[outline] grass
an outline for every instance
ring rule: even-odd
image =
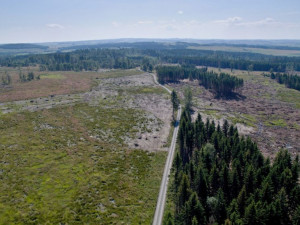
[[[113,69],[115,70],[111,70],[98,74],[99,76],[97,77],[102,78],[113,78],[129,76],[139,75],[144,73],[144,71],[142,71],[135,69],[130,69],[126,70],[120,69]]]
[[[175,211],[175,207],[174,190],[174,171],[171,171],[171,173],[169,179],[167,194],[166,202],[164,212],[163,223],[166,223],[168,213],[171,213],[172,217],[173,216]]]
[[[175,127],[174,129],[174,124],[175,123],[171,122],[169,134],[167,138],[167,140],[166,145],[165,143],[163,147],[170,147],[171,145],[172,140],[173,136],[173,134]],[[176,110],[175,115],[177,115],[177,111]]]
[[[277,96],[279,100],[293,104],[297,109],[300,109],[300,91],[295,90],[286,88],[282,88],[277,92]]]
[[[101,106],[89,106],[85,103],[76,105],[33,112],[13,113],[1,115],[0,120],[0,177],[1,181],[0,190],[0,224],[150,224],[153,216],[157,198],[166,155],[165,152],[152,153],[140,150],[128,150],[122,137],[134,135],[137,129],[143,129],[141,121],[145,120],[142,111],[117,108],[106,108]]]
[[[219,119],[223,118],[222,117],[217,110],[206,110],[202,112],[202,113],[213,117],[219,120]]]
[[[174,215],[175,209],[175,201],[176,196],[174,195],[175,191],[174,178],[175,180],[175,170],[172,168],[170,173],[168,186],[167,195],[165,207],[163,221],[163,223],[166,223],[166,221],[168,213],[171,213],[172,217]],[[177,154],[179,150],[177,147],[179,146],[176,146],[176,152]]]
[[[292,124],[292,128],[297,129],[295,130],[300,130],[300,125],[295,122],[295,123]]]
[[[63,79],[66,77],[60,74],[41,74],[40,77],[42,79]]]
[[[166,90],[160,87],[149,87],[146,86],[142,87],[133,87],[127,90],[130,94],[160,94],[158,95],[167,94],[165,93],[169,94]]]
[[[272,116],[268,118],[264,123],[264,125],[269,126],[287,127],[287,124],[285,120],[281,118],[278,118],[278,116]]]
[[[257,120],[253,115],[247,114],[236,114],[233,116],[228,117],[228,118],[233,124],[237,124],[238,123],[246,125],[246,126],[255,127],[256,122],[257,124]]]

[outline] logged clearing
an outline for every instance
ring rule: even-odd
[[[282,148],[286,148],[294,155],[299,154],[300,148],[300,92],[296,90],[287,88],[268,77],[262,76],[263,72],[252,72],[237,70],[231,71],[227,69],[207,68],[216,72],[225,72],[244,79],[244,87],[240,90],[238,95],[231,99],[216,99],[211,92],[198,84],[198,82],[184,81],[179,84],[168,84],[173,88],[178,91],[183,98],[183,89],[188,85],[192,88],[195,117],[199,111],[204,119],[208,118],[213,119],[222,125],[225,118],[236,125],[240,133],[251,137],[257,142],[259,147],[263,154],[272,158],[276,155],[277,151]]]
[[[111,70],[109,71],[103,70],[96,72],[76,72],[64,71],[44,72],[39,71],[37,67],[25,68],[21,68],[21,72],[26,75],[29,71],[34,73],[35,77],[40,76],[40,80],[34,80],[25,82],[21,82],[19,78],[19,69],[0,67],[0,76],[4,75],[5,71],[11,76],[12,80],[11,85],[5,86],[0,88],[0,102],[6,102],[29,99],[48,96],[53,95],[59,95],[79,93],[83,92],[88,91],[95,85],[95,79],[133,75],[141,74],[143,72],[136,70]]]
[[[88,82],[87,92],[63,94],[2,103],[0,107],[2,112],[0,116],[0,176],[1,180],[0,193],[0,224],[25,224],[29,223],[44,224],[151,224],[154,213],[162,174],[167,153],[166,146],[170,128],[172,110],[169,94],[155,84],[151,75],[135,70],[125,71],[106,71],[99,73],[73,73],[57,72],[49,77],[19,85],[28,85],[32,82],[53,81],[63,82],[68,79],[72,82],[77,79],[84,80],[81,76],[88,76]]]

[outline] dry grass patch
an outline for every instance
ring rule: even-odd
[[[38,71],[38,68],[22,68],[22,72],[26,75],[28,71],[33,71],[36,77],[40,75],[41,80],[35,80],[27,82],[20,82],[19,77],[19,73],[18,69],[8,68],[1,68],[0,72],[0,76],[7,71],[11,75],[12,79],[12,84],[6,87],[0,89],[0,102],[5,102],[30,99],[49,96],[50,95],[56,95],[71,94],[83,92],[88,91],[94,86],[98,84],[98,79],[103,78],[110,78],[125,76],[141,74],[143,72],[136,70],[115,70],[99,72],[69,72],[71,71],[42,72]]]

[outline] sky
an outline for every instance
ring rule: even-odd
[[[0,43],[29,43],[107,39],[128,38],[182,38],[205,39],[300,39],[300,0],[294,0],[167,0],[0,0]]]

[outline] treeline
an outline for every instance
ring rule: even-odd
[[[130,57],[127,55],[133,55],[135,50],[123,50],[101,49],[89,49],[85,50],[78,50],[73,52],[63,53],[41,54],[32,55],[28,56],[10,57],[0,59],[1,66],[16,67],[20,66],[25,67],[39,65],[41,71],[49,70],[50,71],[80,71],[84,70],[89,71],[94,71],[100,68],[116,68],[127,69],[134,68],[142,64],[143,57],[134,56]]]
[[[281,84],[285,84],[286,87],[298,90],[299,92],[300,90],[300,76],[296,75],[292,75],[279,73],[271,73],[270,77],[272,78],[270,79],[276,79],[277,82]]]
[[[282,72],[297,70],[295,71],[300,71],[300,57],[290,57],[265,55],[256,53],[238,52],[231,52],[204,50],[189,49],[192,44],[184,43],[169,44],[161,43],[133,43],[107,44],[87,46],[91,48],[72,51],[73,52],[61,52],[46,54],[40,54],[20,56],[0,57],[0,65],[10,67],[39,65],[42,70],[96,70],[99,68],[122,68],[126,69],[139,66],[144,69],[146,68],[150,70],[158,63],[176,63],[181,65],[206,66],[221,68],[227,68],[245,70]],[[149,64],[142,62],[146,58],[152,58],[154,64]],[[85,46],[78,46],[73,48],[84,48]]]
[[[203,85],[206,89],[210,89],[214,92],[217,97],[227,96],[231,95],[233,91],[243,86],[243,79],[240,79],[234,76],[230,76],[229,74],[223,73],[218,74],[212,71],[208,71],[207,68],[198,69],[194,67],[169,66],[168,66],[157,66],[156,71],[158,76],[158,80],[160,83],[177,82],[182,79],[198,80],[200,85]]]
[[[242,70],[265,71],[284,72],[289,70],[293,70],[300,71],[300,57],[273,56],[269,55],[265,55],[256,53],[236,52],[213,51],[207,50],[180,49],[173,49],[171,50],[164,50],[156,51],[160,58],[162,62],[171,63],[177,63],[183,65],[207,66],[211,67],[224,68],[237,69]]]
[[[286,150],[280,150],[271,166],[270,159],[265,159],[254,142],[249,138],[241,137],[235,127],[229,125],[226,120],[222,127],[209,120],[203,122],[199,114],[195,122],[191,122],[191,116],[188,110],[184,110],[181,117],[178,139],[179,148],[173,163],[174,181],[171,189],[173,201],[175,205],[174,212],[168,214],[164,224],[182,224],[186,225],[195,224],[248,224],[287,225],[300,223],[300,188],[297,182],[299,173],[299,163],[298,156],[294,161]]]

